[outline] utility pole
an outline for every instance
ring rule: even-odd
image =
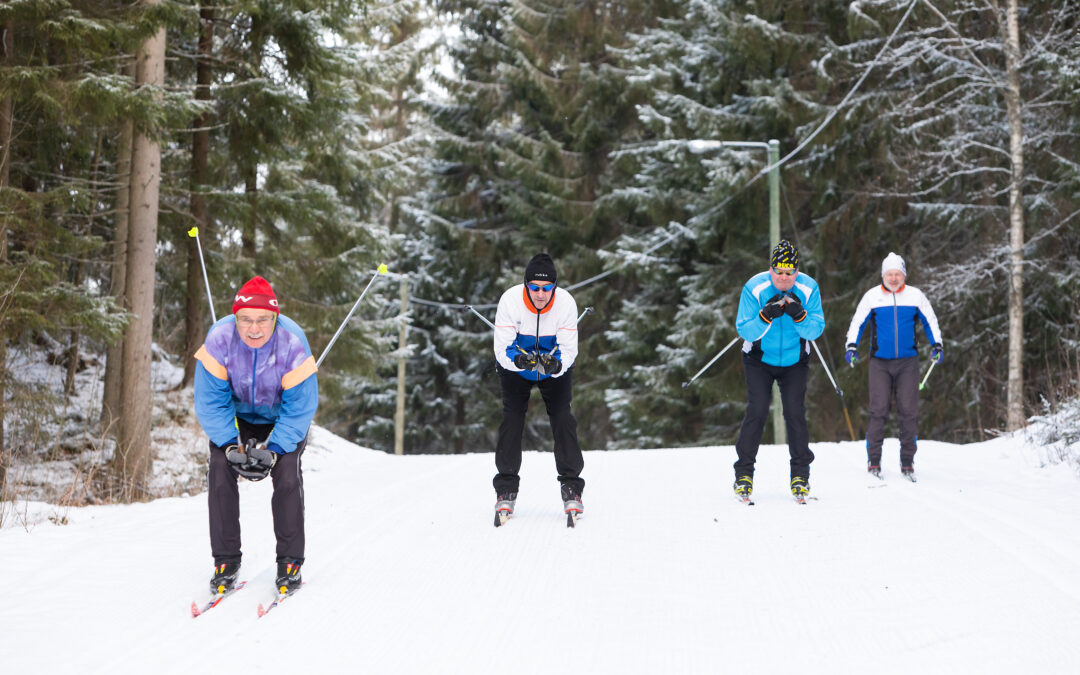
[[[401,311],[399,331],[399,353],[397,377],[397,394],[395,418],[395,441],[394,450],[396,455],[403,455],[404,432],[406,377],[406,351],[407,325],[406,314],[408,307],[408,280],[406,275],[402,275],[400,289]]]
[[[778,140],[771,139],[767,142],[741,141],[717,141],[695,140],[689,142],[688,149],[695,154],[702,154],[712,150],[727,147],[761,149],[766,151],[767,155],[769,198],[769,248],[770,252],[780,241],[780,228],[779,169],[780,145]],[[774,383],[772,400],[774,443],[780,445],[786,444],[786,426],[784,421],[778,386]]]

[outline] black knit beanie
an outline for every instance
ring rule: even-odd
[[[553,259],[546,253],[539,253],[530,260],[525,269],[524,282],[528,283],[538,279],[547,281],[553,283],[557,283],[557,275]]]

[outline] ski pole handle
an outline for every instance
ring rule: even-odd
[[[937,362],[932,360],[930,366],[925,375],[918,388],[920,391],[924,389],[926,383],[933,369]]]
[[[587,307],[578,318],[577,320],[580,324],[580,322],[586,315],[590,315],[594,313],[594,307]]]
[[[697,379],[714,363],[736,343],[740,339],[737,335],[733,340],[716,355],[688,381],[683,383],[682,386],[685,390],[687,388]]]
[[[189,237],[194,238],[196,242],[203,276],[205,285],[213,323],[216,323],[216,313],[214,308],[204,259],[200,241],[198,236],[199,232],[198,227],[193,227],[188,232]]]
[[[373,283],[378,275],[387,273],[387,264],[381,264],[379,266],[341,324],[327,346],[322,353],[316,363],[316,370],[320,365],[334,344]]]

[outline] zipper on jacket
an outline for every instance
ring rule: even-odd
[[[898,308],[896,296],[896,292],[892,292],[894,308],[893,307],[894,321],[894,358],[899,358],[899,337],[898,314]]]

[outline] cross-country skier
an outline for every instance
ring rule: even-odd
[[[581,497],[585,481],[579,477],[583,467],[583,458],[577,435],[577,422],[571,410],[573,368],[578,351],[577,306],[571,294],[557,285],[557,272],[552,258],[545,252],[533,257],[526,266],[523,284],[513,286],[502,295],[496,313],[493,344],[501,385],[503,412],[495,451],[497,471],[493,483],[497,495],[496,518],[497,525],[512,513],[519,488],[519,473],[522,456],[522,436],[530,394],[534,386],[539,389],[547,409],[554,439],[554,453],[564,507],[569,517],[574,518],[583,511]]]
[[[215,568],[210,584],[212,592],[228,592],[235,584],[241,560],[238,476],[257,481],[271,475],[273,486],[271,503],[277,547],[277,589],[291,594],[301,586],[300,569],[305,557],[304,502],[301,458],[318,404],[317,368],[305,334],[294,321],[280,314],[277,299],[269,282],[256,275],[235,294],[232,315],[220,319],[210,329],[203,346],[196,352],[197,363],[194,390],[195,411],[209,442],[208,488],[210,541]]]
[[[917,449],[917,435],[919,362],[917,347],[916,324],[921,323],[924,333],[931,344],[931,360],[938,364],[943,358],[942,339],[936,315],[924,293],[917,288],[906,285],[906,264],[900,255],[890,252],[881,266],[882,284],[868,290],[860,301],[847,331],[845,361],[853,368],[858,358],[857,345],[866,328],[871,326],[871,343],[869,369],[869,416],[866,435],[869,473],[881,478],[881,460],[885,423],[889,412],[891,399],[895,396],[900,437],[900,462],[902,475],[914,481],[913,459]]]
[[[804,501],[809,492],[809,466],[815,457],[809,447],[809,437],[805,411],[805,397],[809,366],[810,342],[822,334],[825,324],[818,286],[814,279],[799,271],[799,253],[796,246],[783,239],[771,250],[770,269],[752,277],[743,287],[736,322],[737,332],[744,340],[742,351],[747,394],[747,408],[737,437],[734,491],[739,498],[748,502],[752,493],[756,456],[770,407],[773,382],[778,382],[786,428],[790,461],[790,488],[797,500]]]

